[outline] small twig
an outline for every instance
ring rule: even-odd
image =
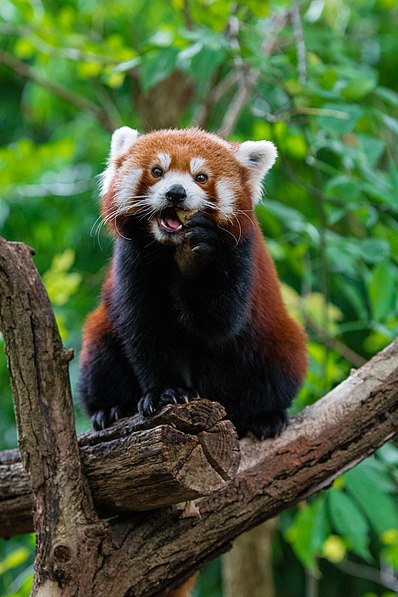
[[[193,28],[193,23],[190,11],[189,2],[189,0],[184,0],[183,5],[183,13],[185,25],[185,26],[190,32]]]
[[[307,77],[306,54],[306,49],[304,36],[300,13],[299,1],[295,0],[293,4],[291,15],[294,33],[296,41],[298,61],[298,69],[299,79],[302,84],[305,85]]]
[[[59,182],[35,184],[18,185],[12,188],[11,187],[10,196],[15,195],[18,199],[34,197],[56,196],[63,197],[68,197],[80,194],[94,188],[95,184],[93,179],[88,179],[86,180],[76,181],[71,183]]]
[[[257,82],[260,75],[260,70],[256,68],[246,66],[239,61],[238,66],[235,71],[238,78],[238,89],[227,111],[219,128],[218,133],[224,136],[229,136],[234,128],[239,117],[249,97]],[[288,19],[290,12],[291,11],[287,10],[275,15],[270,19],[269,26],[269,34],[264,41],[262,45],[262,51],[265,58],[271,55],[275,47],[278,36]],[[236,39],[237,33],[235,32]]]
[[[78,108],[90,113],[103,125],[112,133],[118,125],[112,121],[107,113],[94,103],[62,86],[43,77],[22,61],[17,59],[5,51],[0,50],[0,62],[7,65],[20,75],[32,81],[45,88],[50,92]]]
[[[244,71],[245,72],[240,74],[239,80],[238,89],[225,115],[218,132],[222,136],[227,137],[231,134],[252,90],[257,82],[259,76],[259,72],[257,69],[249,68]]]
[[[383,571],[361,564],[348,560],[344,560],[335,566],[345,573],[356,577],[371,581],[385,587],[394,592],[398,592],[398,578],[393,577],[392,579],[386,577],[386,575],[383,575]]]
[[[305,588],[305,593],[306,597],[319,597],[319,579],[312,571],[307,568],[305,572],[306,583]]]
[[[112,122],[113,130],[122,125],[122,118],[115,104],[112,100],[110,95],[104,87],[105,86],[100,85],[98,81],[94,81],[95,89],[100,103],[104,111],[108,116],[110,122]]]
[[[218,66],[211,76],[209,92],[199,107],[193,119],[192,125],[201,128],[205,128],[214,105],[217,103],[224,93],[223,89],[225,89],[225,93],[235,83],[235,79],[230,83],[230,77],[231,73],[225,77],[216,85],[221,73],[222,67]],[[227,87],[224,86],[228,83]]]

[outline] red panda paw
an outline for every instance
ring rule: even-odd
[[[238,429],[238,434],[241,438],[251,432],[257,439],[262,440],[275,437],[281,434],[288,424],[288,416],[286,411],[275,412],[265,413],[260,416],[257,416],[255,420],[246,423],[244,431]]]
[[[130,412],[127,412],[126,409],[119,405],[116,405],[112,407],[105,409],[101,409],[93,413],[90,419],[94,430],[98,431],[107,428],[120,419],[127,416],[130,416],[134,413]]]
[[[198,212],[189,219],[186,226],[187,230],[185,236],[193,253],[199,256],[210,258],[214,257],[219,240],[219,234],[217,224],[209,214],[201,212]]]
[[[143,395],[138,404],[138,412],[146,417],[153,415],[164,406],[170,404],[184,404],[195,398],[198,398],[198,393],[191,388],[175,387],[177,388],[154,388],[148,391]]]

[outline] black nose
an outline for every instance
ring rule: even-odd
[[[185,190],[183,186],[178,184],[170,187],[170,188],[166,193],[166,197],[168,201],[175,205],[181,204],[186,198],[187,195]]]

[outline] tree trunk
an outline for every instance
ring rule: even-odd
[[[224,597],[241,597],[246,595],[252,597],[274,597],[274,589],[272,571],[272,536],[275,526],[275,519],[272,519],[239,536],[234,542],[232,549],[224,555],[222,564]]]

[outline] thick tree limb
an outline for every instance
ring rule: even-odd
[[[223,419],[225,412],[221,404],[198,400],[186,405],[167,408],[147,422],[140,415],[121,422],[104,431],[84,434],[79,439],[80,454],[84,472],[88,480],[97,511],[104,516],[111,517],[121,512],[147,510],[171,505],[201,497],[226,486],[236,473],[240,457],[237,435],[232,423]],[[20,462],[18,449],[0,453],[0,537],[6,538],[33,530],[31,493],[29,479]]]
[[[114,543],[123,545],[128,557],[122,561],[111,554],[97,576],[98,587],[107,579],[118,575],[129,579],[130,595],[148,596],[161,593],[162,588],[174,582],[178,583],[202,566],[204,562],[230,547],[230,541],[243,532],[330,485],[337,476],[354,466],[397,433],[398,429],[398,339],[319,401],[296,417],[287,429],[279,438],[262,442],[246,439],[241,441],[241,465],[233,482],[224,489],[197,501],[202,518],[178,521],[172,512],[163,510],[127,521],[114,522],[111,527]],[[127,591],[127,583],[115,594],[116,584],[109,583],[108,590],[111,595],[124,595],[123,590]],[[156,536],[148,543],[145,538],[156,527]]]
[[[35,504],[35,525],[38,532],[39,562],[36,566],[36,588],[40,579],[50,595],[80,595],[145,596],[161,594],[171,585],[179,583],[213,557],[227,548],[235,537],[330,484],[335,477],[356,464],[397,433],[398,419],[398,341],[392,344],[317,403],[299,415],[278,439],[260,442],[248,439],[241,441],[242,460],[236,478],[224,488],[196,501],[202,518],[181,518],[175,510],[168,508],[116,518],[106,527],[96,519],[82,475],[77,444],[73,434],[66,366],[67,355],[63,350],[48,311],[48,300],[38,282],[26,247],[0,242],[0,319],[7,348],[16,401],[17,419],[20,426],[20,447],[25,465],[31,473]],[[76,567],[76,555],[85,566]],[[51,549],[45,553],[43,546]]]
[[[19,243],[8,243],[0,237],[0,327],[3,333],[12,386],[21,455],[24,468],[29,473],[33,494],[33,519],[38,545],[35,563],[35,582],[32,595],[50,594],[55,596],[63,594],[62,586],[69,586],[90,594],[90,573],[80,579],[81,561],[93,574],[96,569],[106,527],[99,519],[92,504],[90,491],[82,472],[75,432],[74,417],[69,385],[68,366],[72,353],[63,348],[48,297],[31,259],[32,250]]]

